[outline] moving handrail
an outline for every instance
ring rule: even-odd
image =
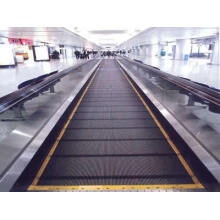
[[[51,72],[52,73],[42,75],[36,78],[35,78],[25,81],[18,85],[18,89],[20,89],[29,85],[33,85],[52,75],[57,73],[59,71],[58,70]]]
[[[85,64],[86,64],[92,60],[92,59],[74,66],[64,70],[60,72],[56,71],[41,76],[32,81],[33,82],[24,86],[20,86],[19,89],[7,95],[0,98],[0,114],[11,108],[16,106],[20,104],[34,96],[38,96],[39,93],[48,88],[49,88],[59,81],[62,78],[68,74],[72,70],[76,69]]]
[[[190,80],[175,76],[171,74],[164,72],[157,68],[155,68],[149,65],[135,61],[129,58],[124,56],[119,56],[127,61],[141,67],[146,70],[150,71],[156,74],[160,77],[184,89],[185,89],[191,93],[202,98],[215,105],[220,106],[220,90],[213,88],[211,88],[207,86],[203,86],[202,84],[194,82]]]

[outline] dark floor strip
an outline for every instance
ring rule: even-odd
[[[166,156],[170,157],[175,156],[177,155],[174,153],[153,153],[149,154],[94,154],[96,155],[92,154],[84,154],[78,155],[74,154],[66,155],[57,154],[53,156],[56,157],[63,158],[68,157],[72,157],[70,158],[75,157],[144,157],[159,156],[163,157]]]
[[[90,128],[86,127],[88,128],[82,128],[84,127],[80,128],[81,127],[73,128],[71,127],[66,129],[70,130],[85,130],[98,129],[103,130],[103,129],[107,130],[107,129],[111,130],[116,129],[158,129],[158,127],[152,126],[147,127],[147,126],[145,127],[106,127],[108,128],[104,127],[99,127],[93,128],[95,127]]]
[[[147,115],[149,113],[143,110],[144,111],[78,111],[77,109],[77,113],[122,113],[126,112],[127,113],[134,112],[139,113],[146,112]]]
[[[134,141],[138,140],[136,141],[144,140],[148,141],[149,140],[167,140],[164,138],[140,138],[136,139],[138,138],[131,139],[127,138],[128,139],[68,139],[70,138],[66,139],[63,138],[62,141],[65,142],[70,141],[68,142],[77,141],[91,141],[89,142],[94,141]]]
[[[108,121],[109,120],[109,121],[116,120],[140,120],[138,119],[152,120],[152,118],[148,118],[144,117],[145,118],[121,118],[115,119],[117,118],[113,119],[111,119],[107,118],[109,119],[104,118],[92,119],[93,118],[84,119],[81,118],[79,119],[76,118],[72,120],[71,121],[79,120],[77,121],[83,120],[87,120],[85,121],[92,120],[90,121],[104,120]]]
[[[126,178],[133,179],[161,179],[178,178],[188,178],[188,175],[184,175],[182,174],[178,175],[174,175],[170,174],[172,175],[141,175],[129,176],[131,175],[115,176],[116,175],[112,176],[58,176],[60,177],[53,175],[41,176],[42,180],[46,179],[50,180],[59,179],[93,179],[128,179]]]

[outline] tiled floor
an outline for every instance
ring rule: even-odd
[[[173,60],[165,58],[151,57],[142,56],[134,55],[129,56],[133,59],[137,59],[141,60],[145,63],[159,68],[164,71],[177,76],[185,77],[197,82],[203,83],[215,88],[220,89],[220,65],[208,65],[209,60],[199,59],[191,59],[188,61]],[[49,62],[34,62],[31,60],[25,61],[25,64],[20,64],[15,68],[0,68],[0,97],[1,97],[16,90],[18,85],[23,82],[30,79],[50,72],[56,70],[62,70],[69,67],[78,61],[74,58],[68,58],[70,59],[52,60]]]
[[[82,61],[78,61],[74,58],[69,58],[67,59],[53,60],[49,61],[39,62],[34,62],[33,60],[29,60],[25,61],[26,62],[22,64],[18,64],[17,67],[13,68],[0,68],[0,97],[1,97],[10,93],[16,90],[17,90],[17,86],[21,83],[25,81],[53,71],[58,70],[60,71],[73,65],[77,62],[81,62]]]
[[[176,60],[172,60],[169,58],[150,57],[144,56],[130,55],[130,58],[134,59],[138,59],[149,65],[151,65],[160,68],[161,70],[174,75],[179,76],[190,79],[197,82],[206,84],[210,86],[215,88],[220,89],[220,65],[209,65],[209,60],[207,59],[200,59],[192,58],[187,61]]]

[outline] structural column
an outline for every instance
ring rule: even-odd
[[[135,55],[136,51],[135,52],[135,47],[133,45],[132,50],[132,54]]]
[[[161,50],[162,52],[163,48],[164,50],[166,45],[162,43],[159,43],[158,45],[157,56],[160,57],[161,57]]]
[[[177,39],[176,42],[176,50],[175,59],[180,60],[184,60],[186,54],[187,55],[189,56],[190,55],[191,47],[191,40],[189,39]]]
[[[138,46],[135,47],[136,55],[140,55],[140,47]]]
[[[220,49],[219,44],[220,40],[219,37],[219,33],[217,33],[216,38],[216,39],[213,52],[211,59],[211,64],[220,64]]]
[[[143,45],[141,46],[140,47],[140,55],[145,56],[146,56],[146,47],[147,46]]]
[[[147,45],[146,50],[146,55],[147,57],[151,56],[151,46],[149,45]]]

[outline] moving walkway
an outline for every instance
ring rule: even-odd
[[[93,74],[75,102],[62,118],[59,124],[49,136],[47,141],[43,145],[41,150],[29,165],[12,190],[43,191],[110,190],[174,190],[205,191],[206,185],[212,178],[198,160],[191,163],[192,156],[190,150],[181,150],[185,145],[184,141],[177,137],[170,131],[168,126],[158,115],[138,89],[127,74],[124,72],[115,59],[103,59],[97,70]]]

